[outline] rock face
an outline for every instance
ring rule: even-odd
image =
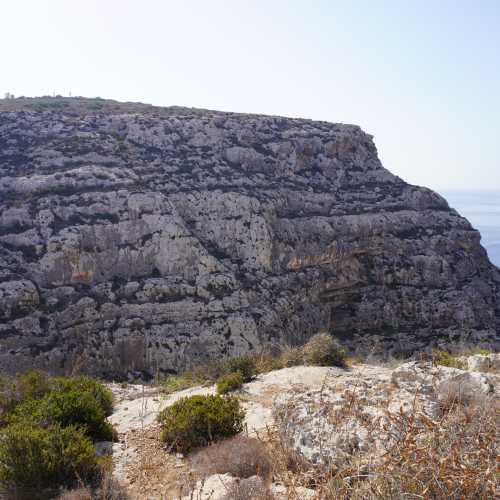
[[[427,189],[408,185],[381,166],[372,138],[356,126],[276,117],[232,114],[177,108],[157,108],[97,101],[57,99],[49,106],[22,105],[0,112],[0,368],[8,372],[38,365],[56,372],[82,367],[98,375],[113,376],[131,371],[174,371],[200,360],[248,351],[267,341],[300,344],[319,330],[328,330],[352,345],[411,351],[416,347],[465,336],[486,342],[497,342],[500,329],[500,271],[489,262],[478,233],[438,195]]]

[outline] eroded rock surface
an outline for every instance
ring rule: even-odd
[[[274,417],[280,433],[289,446],[309,463],[317,467],[324,467],[339,464],[356,456],[362,456],[364,462],[376,461],[398,442],[404,429],[397,417],[403,413],[414,418],[430,421],[439,420],[447,404],[466,406],[476,404],[497,407],[500,401],[500,377],[497,371],[484,373],[434,365],[430,362],[408,362],[393,370],[387,367],[359,365],[346,372],[329,372],[321,388],[310,387],[306,390],[296,387],[277,396],[274,401]]]
[[[280,442],[279,449],[287,449],[305,462],[303,466],[318,471],[356,459],[359,467],[378,461],[408,430],[408,423],[412,418],[439,426],[447,400],[453,404],[471,408],[477,404],[495,409],[500,404],[500,373],[492,368],[486,372],[445,367],[428,362],[408,362],[398,366],[357,364],[348,368],[303,366],[290,367],[259,375],[236,393],[246,411],[244,424],[245,432],[265,442]],[[160,427],[156,420],[158,413],[182,397],[198,394],[214,394],[215,387],[197,387],[165,395],[153,387],[109,384],[115,398],[115,408],[110,420],[118,431],[119,441],[113,445],[114,477],[128,489],[132,497],[140,499],[187,498],[224,499],[229,487],[240,480],[227,474],[205,475],[213,473],[196,468],[193,457],[169,453],[160,440]],[[324,498],[317,492],[301,487],[294,481],[286,482],[287,486],[294,485],[293,492],[280,482],[280,474],[274,474],[271,487],[276,500],[294,498]],[[498,353],[482,356],[492,363],[498,358]],[[407,419],[397,419],[402,413]]]
[[[487,343],[498,339],[500,315],[500,272],[488,260],[478,233],[435,192],[407,184],[381,166],[372,138],[356,126],[276,117],[230,114],[209,111],[113,105],[100,110],[90,102],[87,111],[61,105],[50,111],[0,111],[0,369],[11,371],[37,366],[63,372],[79,366],[103,376],[173,371],[208,358],[246,352],[265,342],[300,343],[320,330],[327,330],[353,344],[405,351],[462,336]]]

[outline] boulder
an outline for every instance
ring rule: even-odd
[[[476,372],[434,365],[429,362],[408,362],[392,370],[381,367],[356,367],[350,375],[348,371],[325,379],[323,387],[312,390],[297,386],[278,395],[274,401],[274,419],[282,442],[289,452],[297,455],[310,467],[328,469],[333,466],[337,466],[359,454],[365,461],[376,461],[397,442],[405,427],[398,424],[399,416],[404,415],[409,419],[436,420],[442,415],[443,408],[450,404],[498,404],[499,398],[500,377],[494,374]]]
[[[500,372],[500,353],[493,353],[486,355],[474,355],[467,358],[468,369],[472,371],[487,372]]]

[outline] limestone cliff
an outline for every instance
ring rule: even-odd
[[[460,337],[496,342],[500,328],[500,271],[489,262],[477,231],[435,192],[405,183],[381,166],[372,138],[356,126],[277,117],[246,115],[80,99],[0,101],[0,367],[7,372],[38,365],[55,371],[72,369],[76,364],[89,371],[108,376],[129,371],[173,371],[197,360],[248,351],[265,342],[300,343],[319,330],[330,331],[348,343],[408,351],[416,347]]]

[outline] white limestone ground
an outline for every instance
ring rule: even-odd
[[[262,429],[271,422],[269,412],[272,406],[273,397],[283,391],[301,387],[312,389],[318,388],[332,377],[345,376],[347,371],[338,368],[297,366],[274,371],[260,375],[253,381],[244,385],[243,389],[239,394],[245,397],[243,405],[247,411],[247,416],[245,423],[250,432]],[[110,420],[120,434],[133,430],[138,430],[149,426],[154,423],[159,413],[165,408],[172,405],[181,398],[196,395],[216,394],[215,385],[207,387],[196,387],[178,391],[168,396],[162,395],[158,389],[152,389],[147,386],[128,384],[124,386],[111,383],[110,387],[115,396],[115,408]],[[370,370],[370,367],[358,367],[351,370],[354,377],[362,371]]]
[[[387,411],[396,412],[401,408],[410,411],[423,411],[430,416],[436,408],[440,396],[459,387],[461,398],[499,397],[499,382],[498,367],[500,355],[493,354],[489,356],[474,356],[466,359],[469,370],[434,366],[428,362],[409,362],[396,367],[368,365],[356,365],[346,369],[339,368],[298,366],[274,371],[260,375],[253,381],[245,385],[239,395],[246,412],[245,426],[248,433],[264,434],[266,430],[278,427],[289,439],[291,446],[307,460],[319,466],[327,460],[340,459],[355,450],[361,450],[376,457],[391,438],[385,417]],[[159,444],[159,427],[155,420],[159,412],[184,396],[215,393],[215,386],[190,388],[164,397],[157,389],[134,385],[121,386],[114,383],[111,387],[116,399],[115,411],[110,419],[119,432],[120,442],[113,445],[114,474],[117,479],[129,486],[135,482],[152,486],[148,492],[133,492],[139,498],[165,498],[163,490],[166,481],[174,481],[172,471],[190,471],[185,457],[169,455]],[[199,499],[208,498],[215,500],[222,497],[235,479],[220,474],[190,485]],[[273,488],[276,498],[286,498],[286,492],[281,485],[274,484]],[[163,474],[155,472],[156,484],[151,485],[148,469],[154,470],[164,468]],[[303,498],[311,498],[314,493],[310,490],[301,492]],[[347,414],[341,412],[347,403],[354,410]],[[154,460],[149,456],[146,466],[143,459],[145,453],[155,454]],[[144,470],[138,476],[137,468]]]
[[[110,420],[119,433],[120,441],[113,446],[114,476],[122,482],[128,483],[130,479],[129,470],[136,465],[140,454],[133,438],[134,434],[145,431],[154,426],[158,415],[162,410],[181,398],[186,396],[215,394],[215,386],[205,387],[197,387],[179,391],[167,396],[161,394],[159,390],[145,386],[133,384],[122,385],[118,384],[111,384],[110,388],[115,396],[115,408]],[[272,408],[275,396],[291,389],[303,390],[307,388],[311,390],[318,389],[331,377],[340,375],[345,370],[325,367],[306,367],[298,366],[275,371],[260,375],[253,381],[245,385],[240,393],[246,413],[245,426],[248,433],[262,432],[273,425]]]

